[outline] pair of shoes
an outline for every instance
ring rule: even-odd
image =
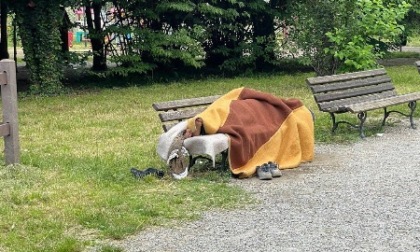
[[[147,168],[146,170],[142,171],[137,169],[133,167],[133,168],[130,169],[130,171],[133,175],[133,176],[138,179],[146,177],[144,176],[153,175],[157,177],[157,178],[161,178],[164,176],[164,172],[156,169],[154,168]]]
[[[270,161],[270,162],[262,164],[261,166],[257,166],[257,174],[260,180],[270,180],[275,177],[281,177],[282,175],[281,170],[280,172],[278,164],[275,163]]]
[[[272,177],[281,177],[282,175],[282,173],[279,168],[279,165],[275,163],[270,161],[270,162],[267,163],[268,167],[269,165],[269,169],[272,175]]]

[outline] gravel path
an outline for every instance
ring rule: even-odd
[[[240,180],[232,180],[231,183],[242,187],[261,200],[260,204],[245,209],[230,211],[216,211],[204,213],[201,220],[182,224],[174,228],[152,228],[114,244],[122,247],[127,251],[253,251],[420,251],[420,129],[412,130],[406,124],[393,127],[388,127],[382,136],[375,136],[347,145],[317,145],[315,160],[296,169],[284,171],[283,177],[267,181],[262,181],[255,178]]]

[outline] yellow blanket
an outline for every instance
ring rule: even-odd
[[[281,169],[295,168],[302,162],[313,161],[314,153],[314,132],[313,119],[310,111],[298,99],[282,99],[270,94],[247,88],[239,88],[231,91],[218,99],[204,111],[188,121],[188,128],[195,131],[195,118],[203,118],[203,124],[206,134],[223,133],[227,134],[230,140],[229,147],[229,163],[232,173],[241,178],[252,176],[256,171],[256,166],[271,161],[278,163]]]

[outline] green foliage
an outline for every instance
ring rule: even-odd
[[[159,12],[177,11],[185,13],[188,12],[194,11],[195,7],[193,3],[191,2],[164,2],[158,5],[156,10]]]
[[[194,10],[195,6],[192,2],[187,1],[169,2],[159,2],[151,1],[140,1],[118,2],[115,7],[116,11],[108,16],[108,22],[104,29],[103,33],[108,39],[106,46],[110,53],[110,61],[115,62],[118,67],[111,70],[111,73],[125,75],[133,72],[142,73],[150,72],[158,67],[171,68],[175,65],[178,67],[187,66],[192,66],[197,68],[203,66],[202,59],[205,55],[198,39],[202,36],[202,29],[195,26],[186,26],[183,22],[190,13]]]
[[[353,14],[356,18],[349,20],[353,25],[350,34],[348,25],[341,24],[339,27],[335,27],[335,31],[326,33],[330,40],[336,45],[334,49],[326,48],[336,57],[344,63],[343,71],[349,71],[369,69],[377,66],[376,59],[381,57],[383,52],[375,49],[381,45],[377,44],[373,45],[369,43],[372,38],[379,38],[373,41],[389,40],[396,40],[404,29],[403,25],[398,25],[398,21],[402,20],[408,10],[409,5],[405,2],[397,4],[393,3],[386,5],[380,0],[373,1],[369,0],[358,0],[356,4]]]
[[[59,29],[62,24],[63,11],[60,8],[60,3],[53,0],[39,0],[33,5],[29,5],[27,1],[16,1],[13,6],[16,12],[16,20],[19,26],[19,34],[21,39],[26,62],[31,84],[31,91],[36,94],[54,94],[59,93],[62,89],[62,85],[61,81],[63,77],[63,59],[60,50],[60,36]]]
[[[420,2],[416,0],[408,0],[408,1],[411,5],[411,11],[413,11],[420,14]]]
[[[298,44],[304,51],[304,55],[308,57],[316,72],[320,75],[335,73],[337,70],[347,72],[373,68],[377,66],[376,60],[382,56],[381,46],[387,41],[394,41],[398,39],[404,29],[404,27],[397,22],[402,21],[410,6],[407,2],[403,1],[361,0],[354,1],[343,1],[318,0],[314,1],[306,1],[305,4],[300,4],[296,9],[299,13],[296,23],[296,30],[295,37]]]
[[[345,10],[345,6],[340,5],[341,1],[317,0],[308,1],[296,4],[292,11],[295,13],[299,13],[297,16],[292,18],[289,22],[293,24],[293,29],[291,33],[292,40],[296,43],[298,48],[302,51],[304,57],[307,63],[312,66],[318,75],[323,75],[333,73],[336,71],[340,64],[339,60],[332,55],[328,51],[324,50],[333,46],[333,44],[326,35],[331,30],[340,23],[339,17],[346,16],[348,15],[347,11],[335,18],[335,13],[340,13]]]
[[[227,72],[242,72],[248,70],[260,69],[267,65],[273,64],[276,59],[274,52],[278,46],[275,40],[275,31],[276,27],[275,20],[279,20],[279,13],[269,2],[260,0],[254,0],[250,1],[211,1],[202,8],[198,8],[198,18],[190,20],[190,22],[201,24],[204,28],[208,37],[203,43],[206,53],[206,65],[210,67],[217,67]]]
[[[411,5],[411,7],[409,11],[402,22],[401,22],[405,27],[405,29],[404,34],[405,38],[413,36],[417,36],[420,32],[420,2],[416,0],[408,0]]]
[[[274,10],[279,6],[262,0],[242,1],[235,0],[225,1],[191,1],[185,0],[156,2],[156,1],[139,1],[114,2],[116,11],[108,15],[108,22],[105,26],[103,33],[107,38],[107,49],[111,52],[110,60],[118,64],[118,69],[111,70],[112,73],[125,74],[132,72],[144,73],[149,72],[158,68],[169,69],[192,66],[198,68],[204,66],[220,69],[227,72],[242,72],[247,69],[253,70],[264,64],[276,64],[276,58],[274,52],[277,48],[274,33],[276,26],[274,20],[278,17],[280,12]]]
[[[15,0],[13,7],[16,11],[20,35],[32,84],[31,89],[33,93],[51,94],[60,92],[62,88],[63,66],[66,62],[84,63],[87,57],[93,58],[93,70],[100,76],[140,74],[149,74],[155,71],[177,71],[181,69],[206,67],[225,73],[239,73],[264,70],[282,64],[282,56],[295,52],[303,52],[303,61],[312,66],[319,75],[330,74],[339,71],[351,71],[371,68],[376,66],[376,61],[391,44],[399,43],[407,37],[400,20],[405,16],[410,5],[404,0],[304,0],[300,1],[278,0],[224,0],[195,0],[157,1],[149,0],[115,1],[91,0],[43,0],[35,1],[35,7],[28,7],[29,2],[25,0]],[[92,47],[92,52],[77,58],[75,54],[61,55],[59,33],[63,13],[62,6],[91,7],[96,15],[93,21],[87,18],[88,25],[82,28],[88,32]],[[292,28],[292,41],[286,45],[294,50],[285,50],[280,44],[290,40],[278,41],[282,30],[286,25]],[[410,0],[412,13],[419,11],[418,1]],[[108,62],[115,63],[109,71],[105,71]],[[104,22],[93,22],[100,19]]]
[[[82,27],[89,35],[92,47],[93,69],[99,76],[114,75],[125,76],[132,73],[146,74],[156,70],[172,70],[192,67],[199,68],[204,66],[226,72],[239,73],[249,70],[262,69],[268,65],[276,65],[278,58],[276,54],[279,49],[276,39],[275,32],[280,23],[281,17],[287,1],[268,1],[260,0],[242,1],[238,0],[216,1],[194,1],[188,0],[166,1],[139,0],[129,1],[72,0],[55,2],[43,0],[36,3],[36,8],[27,8],[28,1],[20,0],[15,2],[20,16],[42,10],[43,14],[36,14],[37,20],[31,21],[33,27],[37,24],[46,34],[36,31],[52,41],[38,41],[33,34],[25,37],[32,29],[27,17],[21,18],[22,40],[30,41],[23,45],[27,63],[34,84],[30,89],[35,93],[53,93],[60,89],[62,75],[60,62],[83,63],[86,55],[79,58],[74,55],[60,55],[58,35],[58,19],[63,13],[59,6],[85,7],[93,10],[94,19],[86,15],[87,25]],[[37,79],[40,67],[39,62],[44,62],[42,66],[48,73],[41,81]],[[37,49],[38,55],[30,55],[36,45],[44,47],[45,52]],[[107,62],[115,63],[117,67],[105,72]],[[45,8],[55,3],[49,10],[52,16],[45,12]],[[48,28],[42,24],[50,24]],[[102,23],[94,22],[101,19]],[[107,12],[100,12],[101,8]],[[51,83],[57,83],[57,87]]]

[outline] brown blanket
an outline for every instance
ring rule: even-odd
[[[314,136],[313,119],[309,110],[298,99],[282,99],[270,94],[246,88],[239,88],[231,91],[217,100],[204,111],[188,121],[188,127],[194,131],[195,126],[194,122],[197,117],[203,118],[204,128],[207,134],[224,133],[228,135],[230,140],[229,155],[229,163],[232,173],[242,177],[248,177],[254,174],[257,166],[270,161],[278,163],[281,169],[297,167],[302,162],[311,161],[314,156]]]

